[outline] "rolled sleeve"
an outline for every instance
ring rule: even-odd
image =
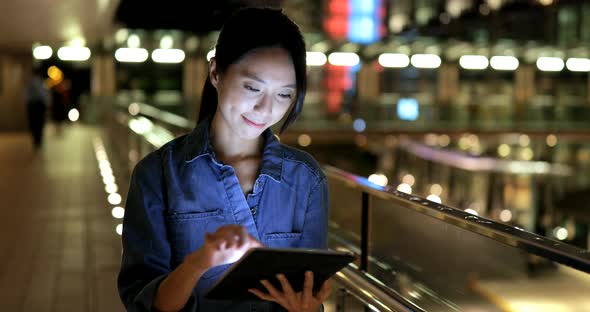
[[[165,210],[161,160],[157,151],[150,154],[138,163],[132,174],[126,204],[125,215],[123,221],[122,243],[123,251],[121,266],[117,281],[119,294],[127,311],[153,311],[152,306],[158,287],[171,270],[170,262],[171,256],[171,249],[167,239],[164,215]]]
[[[301,247],[306,248],[327,249],[327,242],[328,220],[329,215],[328,188],[327,179],[323,176],[315,185],[312,189],[309,196],[304,222],[301,244]]]

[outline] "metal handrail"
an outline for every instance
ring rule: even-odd
[[[572,267],[590,274],[590,251],[549,239],[545,237],[526,231],[524,229],[497,222],[480,216],[476,216],[459,209],[454,208],[433,202],[420,197],[400,192],[390,186],[384,187],[373,183],[364,178],[330,166],[323,166],[324,172],[328,177],[342,181],[352,188],[388,201],[395,205],[435,218],[440,221],[460,227],[464,229],[503,243]],[[369,230],[363,229],[363,223],[361,223],[361,241],[364,232]],[[366,257],[363,252],[361,247],[361,257]]]
[[[361,270],[353,264],[349,265],[335,274],[333,278],[337,283],[341,285],[352,295],[368,306],[378,311],[406,312],[417,311],[424,311],[417,306],[413,305],[403,298],[394,293],[381,283],[367,273]],[[407,304],[412,306],[404,305]]]
[[[502,173],[515,174],[528,174],[541,175],[564,176],[570,176],[573,171],[570,166],[562,164],[554,164],[543,161],[529,161],[507,160],[488,157],[475,157],[452,151],[439,149],[407,139],[402,139],[399,146],[406,151],[419,157],[426,160],[436,161],[435,162],[470,171],[481,171]]]
[[[137,109],[133,115],[144,115],[158,120],[174,127],[186,129],[190,131],[194,127],[195,123],[188,119],[169,112],[164,111],[150,105],[137,102],[135,102],[130,105],[136,105]],[[122,108],[128,109],[128,106],[121,104],[117,105]]]

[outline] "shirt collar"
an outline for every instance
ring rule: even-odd
[[[200,157],[208,155],[218,164],[209,137],[209,130],[211,122],[210,117],[201,121],[190,134],[187,135],[187,139],[183,148],[184,158],[186,162],[191,162]],[[264,140],[264,146],[260,174],[268,176],[279,183],[281,179],[283,160],[283,153],[279,139],[269,127],[263,132],[262,136]]]

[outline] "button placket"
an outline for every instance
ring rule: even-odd
[[[228,200],[232,210],[235,223],[240,224],[247,228],[249,233],[259,240],[260,240],[259,234],[256,225],[256,221],[252,214],[248,214],[251,205],[250,204],[249,196],[245,198],[234,170],[232,166],[226,165],[221,168],[221,174]]]
[[[248,195],[248,203],[250,207],[250,211],[255,223],[257,222],[257,220],[256,215],[257,215],[260,202],[261,198],[261,194],[262,188],[264,184],[263,177],[258,177],[254,184],[253,192],[252,193]]]
[[[258,194],[259,193],[262,186],[262,183],[261,178],[258,178],[255,183],[253,191],[254,194]]]

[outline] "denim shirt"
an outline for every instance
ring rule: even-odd
[[[245,227],[251,235],[269,247],[308,248],[327,248],[328,198],[327,181],[317,162],[308,154],[280,143],[269,128],[262,135],[265,143],[261,163],[261,168],[252,192],[245,197],[233,168],[217,160],[209,141],[210,119],[200,123],[191,133],[175,139],[145,157],[134,168],[127,197],[122,236],[123,250],[121,269],[118,276],[118,288],[121,299],[128,311],[152,311],[152,305],[158,286],[166,276],[180,264],[186,256],[202,246],[206,232],[213,232],[222,225],[239,224]],[[210,269],[200,278],[189,300],[182,311],[282,311],[282,307],[270,302],[238,302],[206,300],[204,294],[219,278],[230,265],[221,265]]]

